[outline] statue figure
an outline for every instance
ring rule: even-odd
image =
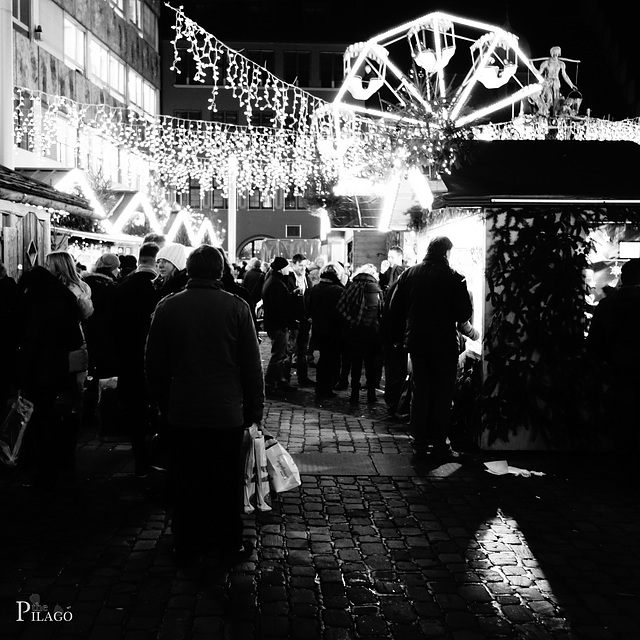
[[[536,102],[541,115],[562,115],[560,113],[563,101],[563,97],[560,91],[561,86],[560,79],[560,74],[572,90],[578,90],[567,74],[565,62],[560,58],[561,50],[560,46],[555,46],[550,49],[550,57],[544,60],[540,65],[539,72],[544,78],[543,86]]]

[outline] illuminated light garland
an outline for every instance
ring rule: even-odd
[[[640,118],[628,119],[620,121],[613,121],[588,117],[570,118],[557,117],[551,120],[546,118],[528,115],[519,117],[509,122],[482,125],[473,129],[476,139],[483,140],[542,140],[547,139],[552,135],[554,140],[603,141],[630,141],[640,145]]]
[[[341,176],[355,176],[384,183],[401,162],[409,168],[419,166],[424,170],[446,171],[455,156],[445,112],[436,108],[418,125],[409,125],[400,118],[396,126],[343,109],[322,107],[316,111],[304,135],[281,129],[237,126],[214,122],[182,120],[165,116],[150,121],[133,112],[104,105],[79,104],[66,98],[20,88],[16,92],[16,107],[14,113],[16,143],[26,141],[29,150],[45,155],[58,140],[57,127],[52,124],[61,116],[75,123],[77,134],[75,148],[84,150],[76,156],[88,158],[92,151],[92,136],[96,136],[130,152],[132,162],[144,162],[163,184],[180,192],[188,191],[190,180],[197,179],[203,189],[219,188],[228,196],[230,160],[236,158],[238,167],[237,186],[240,191],[260,190],[263,196],[272,196],[276,189],[293,190],[296,195],[303,195],[309,181],[321,178],[334,183]],[[524,116],[509,122],[484,125],[471,129],[472,136],[479,140],[546,139],[552,129],[556,140],[630,140],[640,145],[640,119],[614,121],[591,118],[558,118],[553,125],[547,118]]]
[[[104,221],[103,226],[108,233],[122,233],[126,225],[141,214],[145,217],[149,224],[151,231],[158,234],[162,234],[162,227],[148,198],[142,192],[137,192],[131,198],[124,208],[120,212],[120,200],[112,210],[118,212],[117,214],[112,214],[109,219]]]
[[[210,219],[203,215],[195,212],[188,206],[176,212],[172,219],[169,220],[165,229],[164,234],[169,242],[175,242],[181,228],[185,228],[190,245],[194,247],[200,245],[208,235],[213,246],[222,246],[225,234],[224,230],[217,230]]]
[[[176,13],[175,24],[171,26],[175,32],[175,36],[171,43],[174,49],[174,57],[171,70],[181,74],[178,64],[181,60],[180,51],[185,48],[180,46],[182,42],[186,43],[186,51],[191,55],[195,64],[195,74],[192,79],[197,82],[204,83],[208,69],[212,71],[214,82],[208,107],[216,112],[216,99],[219,92],[219,81],[221,77],[221,63],[225,58],[227,63],[224,78],[226,88],[231,90],[233,97],[237,99],[249,122],[254,111],[267,109],[274,112],[274,127],[285,127],[302,134],[308,132],[307,114],[327,103],[294,85],[285,82],[264,68],[223,43],[184,14],[182,7],[176,8],[168,3],[164,5]]]
[[[24,88],[16,88],[14,119],[16,145],[26,141],[28,150],[45,157],[58,141],[58,118],[74,122],[76,138],[73,144],[78,165],[82,168],[79,160],[103,152],[95,137],[131,152],[132,160],[144,163],[162,184],[179,192],[186,192],[192,180],[198,180],[203,189],[221,188],[224,196],[228,198],[229,176],[228,167],[233,158],[237,159],[239,169],[236,184],[240,191],[260,190],[263,196],[274,196],[277,189],[290,190],[299,196],[304,194],[308,177],[314,171],[315,143],[308,123],[298,131],[266,127],[250,127],[197,120],[184,120],[163,115],[151,120],[130,110],[104,105],[81,104],[66,98]],[[299,111],[306,124],[309,119],[306,111]]]

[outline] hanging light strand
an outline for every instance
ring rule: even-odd
[[[220,67],[226,58],[225,84],[239,103],[250,124],[253,111],[269,109],[275,112],[274,126],[289,126],[294,129],[305,126],[301,114],[317,108],[327,103],[294,85],[285,82],[263,67],[218,40],[199,25],[184,14],[182,7],[176,8],[168,3],[164,4],[176,14],[175,23],[172,27],[176,34],[171,41],[174,48],[174,57],[171,69],[180,74],[181,53],[185,52],[193,57],[196,71],[193,80],[204,83],[207,70],[211,70],[214,81],[209,108],[216,110],[216,99],[219,92],[218,81],[221,76]]]
[[[105,105],[81,104],[66,98],[18,87],[15,92],[14,126],[16,142],[45,157],[60,140],[60,122],[74,125],[75,141],[65,140],[65,144],[73,144],[79,168],[83,168],[83,159],[104,154],[109,146],[125,149],[132,155],[148,164],[165,186],[184,192],[188,190],[190,181],[197,180],[205,187],[211,184],[228,195],[228,169],[231,156],[239,159],[239,172],[237,180],[239,188],[250,191],[260,189],[267,196],[273,196],[276,189],[293,190],[296,195],[303,195],[314,155],[315,143],[305,110],[305,122],[295,130],[270,127],[251,127],[208,121],[178,119],[167,115],[150,119],[131,110]]]

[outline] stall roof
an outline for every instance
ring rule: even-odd
[[[48,207],[89,217],[93,217],[93,210],[86,199],[81,197],[64,193],[45,183],[0,165],[0,199],[33,206]]]
[[[640,204],[640,182],[638,178],[640,163],[640,144],[624,141],[581,141],[538,140],[534,141],[472,141],[457,166],[452,167],[450,175],[442,176],[448,191],[436,199],[434,208],[458,206],[481,206],[511,204],[577,203]]]
[[[104,242],[138,245],[142,244],[143,238],[126,234],[108,233],[103,233],[84,231],[55,226],[51,229],[60,235]]]
[[[76,193],[88,201],[92,209],[91,217],[95,219],[103,219],[106,215],[102,206],[96,195],[84,170],[77,168],[67,169],[57,168],[19,169],[17,171],[26,176],[49,185],[59,191],[67,194]]]

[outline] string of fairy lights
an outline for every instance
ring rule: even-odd
[[[556,140],[632,141],[640,145],[640,118],[628,119],[617,121],[587,117],[579,118],[557,118],[551,120],[534,116],[523,116],[507,122],[493,123],[474,128],[474,138],[485,140],[541,140],[548,139],[551,133]]]
[[[284,81],[237,51],[227,46],[184,14],[181,7],[176,9],[168,3],[164,4],[176,13],[175,24],[171,26],[176,35],[171,41],[174,51],[174,60],[170,69],[180,74],[181,51],[186,50],[192,58],[195,69],[192,81],[204,83],[210,71],[213,80],[209,102],[209,107],[213,112],[217,111],[217,96],[221,85],[231,89],[233,97],[237,99],[249,123],[254,111],[269,111],[273,113],[273,124],[276,129],[285,128],[304,134],[309,133],[309,115],[326,103],[323,100],[295,86]]]
[[[276,189],[293,190],[296,195],[302,195],[310,178],[321,175],[331,182],[343,173],[364,176],[383,181],[390,171],[403,165],[426,167],[431,164],[439,171],[446,171],[454,157],[446,121],[434,111],[434,118],[443,120],[419,125],[390,127],[388,122],[367,118],[325,104],[318,108],[299,130],[265,127],[248,127],[208,121],[179,119],[167,116],[150,119],[132,110],[100,104],[81,104],[66,97],[18,87],[15,91],[14,130],[16,143],[44,156],[59,141],[61,121],[76,134],[71,142],[77,159],[92,157],[95,153],[92,143],[97,137],[129,150],[140,162],[146,162],[165,186],[180,192],[188,190],[191,179],[198,180],[203,189],[220,188],[226,197],[228,193],[230,162],[235,159],[237,170],[236,183],[239,190],[250,191],[258,189],[266,196],[273,196]],[[587,140],[627,140],[640,144],[640,122],[639,118],[615,121],[587,117],[578,119],[559,118],[552,124],[545,118],[525,117],[506,122],[483,125],[472,129],[473,138],[490,140],[545,139],[553,127],[556,139]]]
[[[314,142],[310,131],[283,129],[267,127],[248,127],[201,120],[186,120],[165,116],[150,119],[132,110],[105,105],[81,104],[66,97],[18,87],[15,91],[14,123],[15,143],[45,157],[59,141],[63,131],[74,131],[73,137],[64,141],[72,147],[79,165],[94,152],[101,153],[103,148],[95,140],[105,140],[118,147],[123,147],[147,163],[164,186],[180,192],[188,191],[191,180],[198,180],[202,189],[222,189],[224,196],[228,195],[231,159],[237,168],[236,185],[239,190],[248,191],[259,189],[264,196],[273,196],[276,189],[293,190],[296,195],[302,195],[314,156]]]

